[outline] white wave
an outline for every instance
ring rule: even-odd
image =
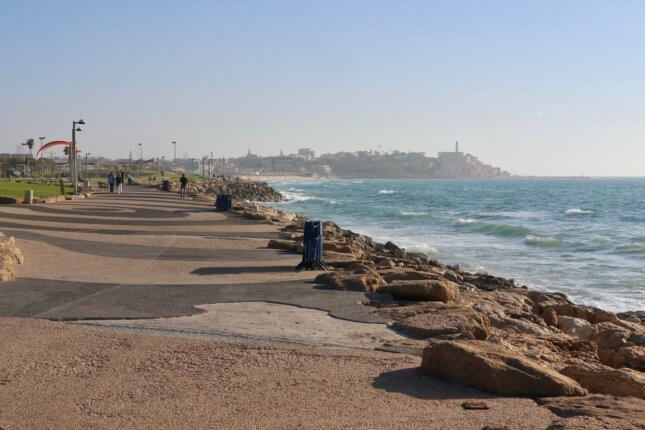
[[[429,212],[417,211],[399,211],[400,215],[404,216],[408,216],[412,217],[417,216],[426,216],[431,214]]]
[[[306,196],[305,195],[298,193],[294,192],[290,192],[286,191],[288,192],[282,192],[282,194],[286,203],[295,203],[310,200],[314,199],[312,198],[314,197]]]
[[[582,215],[588,214],[592,214],[595,212],[592,210],[587,210],[579,208],[570,208],[565,211],[565,215],[569,216]]]
[[[395,190],[387,189],[386,189],[379,190],[378,194],[392,194],[397,192]]]
[[[461,224],[465,224],[476,223],[477,221],[477,220],[469,218],[459,218],[456,222],[456,223]]]
[[[425,243],[420,243],[422,244],[419,244],[404,246],[405,250],[411,252],[422,252],[430,256],[436,255],[440,252],[434,247]]]
[[[556,246],[560,243],[559,239],[547,236],[528,235],[524,238],[524,242],[528,245],[543,246]]]

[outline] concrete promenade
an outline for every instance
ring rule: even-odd
[[[209,311],[202,306],[228,302],[268,302],[328,312],[330,322],[334,317],[358,323],[383,323],[381,319],[372,315],[369,308],[359,303],[366,298],[362,293],[335,291],[313,284],[314,272],[294,272],[300,256],[266,248],[267,239],[279,237],[277,228],[267,223],[249,220],[233,214],[216,213],[207,203],[179,199],[176,193],[165,193],[149,188],[129,187],[124,194],[95,194],[91,199],[70,201],[49,205],[16,205],[0,207],[0,230],[16,238],[26,260],[16,280],[3,284],[0,290],[0,316],[31,317],[62,321],[97,320],[114,327],[124,325],[111,320],[129,320],[128,327],[151,328],[151,322],[135,320],[190,316]],[[223,320],[206,322],[204,318],[193,318],[193,323],[182,320],[181,329],[206,334],[236,333],[227,329]],[[175,330],[167,320],[160,320],[154,327]],[[287,308],[273,306],[272,313],[291,312]],[[240,332],[251,337],[248,326]],[[301,335],[290,340],[304,341]],[[378,329],[369,324],[368,331]],[[377,328],[389,332],[382,324]]]

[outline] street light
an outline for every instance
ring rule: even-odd
[[[84,125],[87,123],[82,119],[77,121],[73,121],[72,136],[72,142],[70,154],[70,174],[72,175],[72,179],[74,188],[74,193],[77,194],[78,192],[78,181],[77,164],[76,141],[76,131],[82,131],[80,127],[77,127],[77,125]]]
[[[139,179],[139,175],[140,171],[142,168],[142,143],[141,143],[136,144],[140,147],[140,162],[139,169],[137,175],[137,179]]]
[[[89,181],[89,177],[88,160],[88,156],[91,155],[90,153],[86,152],[85,156],[85,160],[86,176],[86,180]]]
[[[41,180],[44,175],[44,168],[42,154],[41,155],[40,163],[41,169]],[[42,150],[43,145],[43,141],[46,137],[42,136],[44,137],[39,137],[40,143],[40,147]]]

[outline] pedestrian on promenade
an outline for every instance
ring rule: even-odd
[[[188,181],[187,177],[182,172],[182,175],[180,179],[181,188],[181,198],[185,198],[186,196],[186,188]]]
[[[115,181],[115,177],[113,173],[110,171],[107,178],[109,188],[109,192],[112,193],[114,192]]]
[[[122,172],[118,172],[116,176],[116,185],[118,194],[121,194],[123,187],[123,179]]]

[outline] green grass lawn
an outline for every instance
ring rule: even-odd
[[[39,198],[43,197],[60,195],[60,188],[58,185],[54,186],[50,186],[45,184],[32,183],[28,183],[28,180],[15,179],[11,181],[4,179],[0,179],[0,196],[8,196],[17,198],[21,201],[24,196],[24,191],[29,190],[33,190],[34,196]],[[66,187],[65,190],[66,193],[73,191],[73,187]]]

